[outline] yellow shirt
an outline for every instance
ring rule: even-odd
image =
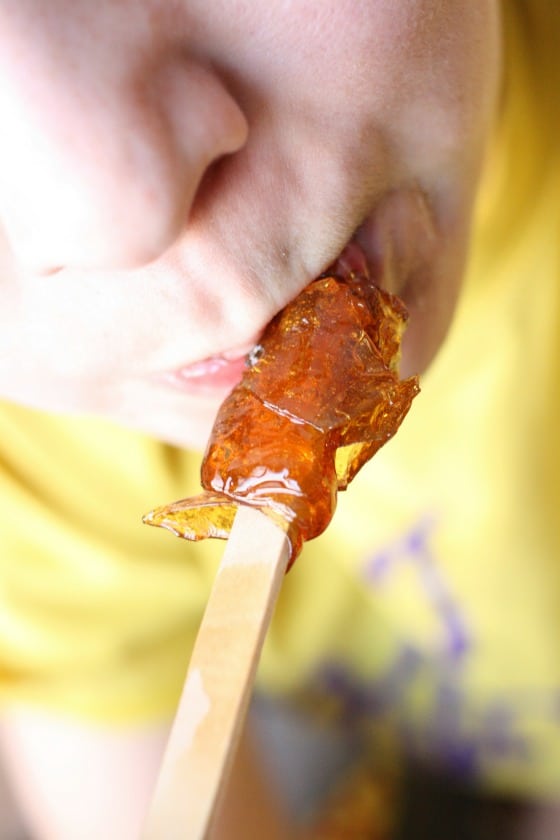
[[[258,681],[266,690],[295,694],[334,718],[363,723],[375,741],[393,730],[412,755],[430,756],[468,777],[513,791],[557,792],[560,784],[560,448],[556,428],[560,420],[559,175],[560,16],[550,1],[506,2],[506,79],[502,117],[490,154],[477,214],[467,281],[453,328],[401,431],[342,494],[334,521],[325,535],[307,546],[286,579],[264,653]],[[0,696],[7,702],[35,703],[89,718],[127,722],[173,714],[188,655],[223,544],[189,545],[141,525],[140,515],[154,506],[198,491],[199,455],[181,452],[99,420],[59,418],[4,404],[0,411]],[[527,11],[528,21],[511,13],[519,8]]]

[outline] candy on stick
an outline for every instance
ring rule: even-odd
[[[344,490],[365,462],[395,433],[419,388],[416,378],[400,381],[396,369],[406,313],[401,301],[372,285],[361,253],[352,245],[326,274],[312,283],[269,324],[259,344],[248,357],[246,371],[218,413],[202,466],[203,494],[152,511],[144,520],[192,540],[210,537],[230,538],[216,576],[191,657],[183,692],[141,840],[205,840],[223,794],[240,735],[265,635],[288,561],[293,562],[303,542],[320,534],[332,519],[338,490]]]
[[[317,536],[327,527],[335,511],[337,490],[344,490],[363,465],[395,434],[419,389],[417,377],[401,380],[397,371],[400,341],[408,317],[402,301],[373,284],[361,253],[353,244],[325,274],[310,284],[269,323],[260,342],[248,356],[245,373],[219,410],[201,467],[202,494],[155,509],[143,519],[149,524],[161,526],[186,539],[197,540],[209,537],[228,538],[239,505],[258,507],[289,535],[292,563],[304,542]]]

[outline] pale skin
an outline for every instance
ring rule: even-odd
[[[384,265],[383,284],[403,295],[412,316],[402,359],[405,372],[422,371],[434,356],[449,327],[463,272],[473,201],[498,100],[500,76],[500,25],[498,0],[297,0],[262,3],[189,0],[7,0],[0,7],[0,295],[0,397],[23,404],[64,413],[97,414],[181,446],[203,445],[223,393],[197,395],[169,386],[160,375],[251,343],[274,314],[335,258],[355,233],[371,261]],[[136,837],[143,807],[154,779],[167,727],[159,725],[120,733],[54,719],[50,714],[13,709],[4,717],[4,738],[11,767],[37,838],[110,838],[108,824],[118,825],[118,840]],[[47,780],[64,791],[67,777],[77,786],[70,799],[47,792]],[[107,766],[120,778],[121,802],[112,801]],[[54,739],[56,755],[68,757],[52,769],[50,751],[41,748],[44,738]],[[263,818],[281,826],[274,805],[263,807]],[[79,786],[77,768],[90,767],[90,784]],[[49,808],[36,807],[46,796]]]

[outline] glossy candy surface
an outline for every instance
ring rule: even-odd
[[[227,538],[239,503],[256,506],[278,523],[290,537],[292,563],[305,541],[317,536],[328,526],[336,506],[337,491],[345,489],[361,467],[394,435],[419,390],[416,377],[400,381],[397,371],[400,341],[408,315],[401,300],[374,286],[364,265],[354,269],[342,257],[328,273],[312,283],[270,322],[257,348],[248,356],[246,373],[219,409],[200,472],[204,493],[154,510],[143,519],[149,524],[159,525],[186,539],[197,540],[209,537]]]

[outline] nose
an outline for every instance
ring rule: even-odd
[[[164,252],[181,233],[205,172],[215,161],[238,150],[245,144],[248,130],[245,117],[220,76],[210,68],[179,52],[151,62],[112,60],[109,67],[77,61],[70,72],[55,59],[43,60],[24,48],[0,59],[0,223],[17,260],[28,270],[48,275],[60,267],[98,268],[133,268],[154,260]]]

